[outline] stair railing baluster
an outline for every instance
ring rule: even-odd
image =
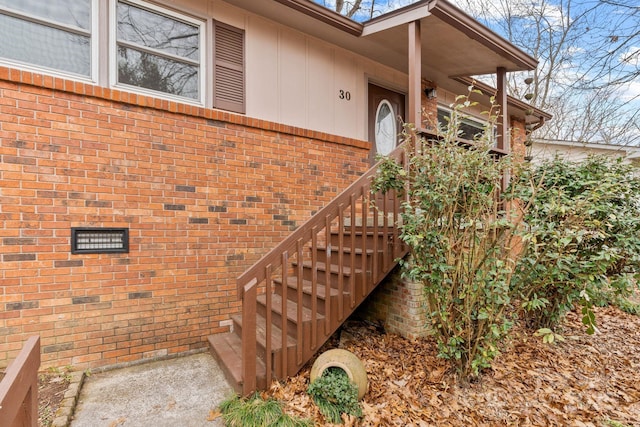
[[[318,332],[317,328],[318,324],[317,317],[318,312],[317,305],[317,297],[318,293],[317,288],[318,277],[317,266],[317,252],[318,248],[317,237],[318,231],[317,226],[312,227],[311,248],[311,270],[312,274],[311,287],[311,321],[312,319],[311,328],[312,333],[311,346],[311,350],[314,351],[318,345]]]
[[[393,189],[393,214],[391,228],[392,226],[392,237],[391,242],[392,246],[393,262],[399,256],[400,252],[400,248],[398,226],[400,208],[399,206],[400,202],[397,191]]]
[[[281,330],[282,366],[282,376],[285,377],[289,375],[288,368],[288,360],[287,341],[288,333],[287,335],[288,317],[288,301],[286,297],[285,288],[286,284],[288,281],[288,251],[285,250],[282,254],[281,268],[282,270],[282,282],[283,292],[281,300]]]
[[[246,395],[252,392],[256,389],[256,367],[257,345],[256,327],[257,301],[257,279],[253,279],[243,287],[243,309],[242,318],[243,322],[242,333],[243,380],[243,393]]]
[[[301,237],[296,243],[296,253],[297,269],[296,273],[297,309],[297,329],[296,352],[297,357],[296,361],[297,365],[301,365],[303,362],[303,344],[304,340],[302,339],[303,333],[303,318],[302,314],[303,300],[303,247],[304,245]]]
[[[382,212],[383,210],[382,225],[383,235],[382,246],[383,254],[382,267],[380,271],[384,271],[388,267],[390,245],[389,238],[390,234],[388,225],[389,203],[390,192],[383,195],[383,203]],[[374,282],[376,284],[379,276],[379,271],[376,269],[376,279]]]
[[[350,307],[352,310],[355,306],[356,286],[356,278],[355,271],[356,259],[355,255],[356,249],[356,205],[357,201],[356,194],[352,193],[350,196],[351,213],[350,228],[350,241],[351,261],[350,265],[354,268],[349,278],[350,282]]]
[[[362,194],[362,210],[363,214],[362,217],[361,232],[362,250],[366,252],[369,246],[368,237],[368,230],[367,223],[368,225],[369,202],[370,196],[366,190],[368,189],[368,186],[361,188]],[[361,282],[361,297],[364,297],[366,294],[367,272],[367,262],[366,257],[362,257]],[[374,249],[374,260],[377,255]]]
[[[338,315],[338,322],[342,322],[344,315],[344,309],[343,304],[344,300],[343,296],[344,292],[344,219],[344,204],[340,204],[338,208],[338,251],[337,249],[339,271],[338,272],[338,305],[337,309]],[[328,298],[331,298],[331,292],[329,292]],[[353,275],[353,264],[351,264],[352,272]]]
[[[331,300],[330,295],[332,287],[332,273],[331,254],[332,250],[331,243],[331,215],[327,215],[325,218],[325,232],[326,248],[325,271],[326,269],[325,278],[325,336],[331,331],[332,316],[331,309]]]
[[[272,264],[265,265],[265,291],[266,293],[265,297],[266,302],[265,323],[265,359],[266,381],[268,385],[273,380],[273,366],[274,362],[272,352],[272,295],[273,289]]]

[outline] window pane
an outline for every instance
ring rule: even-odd
[[[152,54],[118,46],[118,82],[153,90],[199,100],[199,69],[195,66],[157,56]]]
[[[0,14],[0,57],[46,67],[62,71],[75,73],[86,76],[90,76],[91,70],[91,46],[89,37],[73,34],[60,30],[25,21]]]
[[[393,109],[388,100],[384,99],[380,103],[377,109],[375,121],[375,140],[377,153],[381,155],[388,155],[395,147],[397,138],[396,125]]]
[[[118,3],[118,39],[159,50],[163,52],[198,61],[199,57],[199,26],[191,25],[167,16],[152,12],[123,3]]]
[[[445,110],[439,109],[437,111],[437,118],[438,122],[441,126],[445,127],[448,125],[450,117],[450,112]]]
[[[90,30],[91,26],[91,0],[0,0],[0,6],[4,6],[11,9],[25,13],[25,15],[43,18],[60,23],[79,27],[86,30]]]
[[[460,126],[461,133],[461,137],[468,140],[474,140],[483,133],[483,129],[482,125],[463,121]]]

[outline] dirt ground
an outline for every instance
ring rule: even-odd
[[[359,420],[346,420],[349,426],[577,426],[640,427],[640,317],[624,313],[616,308],[598,308],[596,312],[599,332],[592,336],[586,334],[579,318],[575,313],[570,313],[560,332],[566,342],[545,345],[541,339],[517,327],[507,348],[477,382],[466,386],[460,386],[444,361],[438,358],[434,340],[430,338],[414,341],[386,334],[373,325],[353,324],[345,329],[353,338],[342,346],[354,353],[364,362],[369,377],[369,390],[362,402],[364,417]],[[267,394],[285,402],[285,411],[295,415],[313,417],[317,425],[325,425],[322,417],[306,393],[309,375],[309,366],[284,384],[275,384]],[[338,339],[334,337],[326,348],[338,346]]]
[[[40,372],[38,378],[38,398],[39,404],[38,423],[40,427],[47,427],[51,425],[61,401],[63,400],[64,394],[69,384],[69,378],[66,371],[49,370],[44,372]]]

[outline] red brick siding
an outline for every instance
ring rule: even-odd
[[[515,161],[520,162],[524,161],[525,153],[526,148],[524,144],[526,139],[526,135],[525,126],[522,120],[516,119],[518,118],[511,117],[511,150]]]
[[[423,80],[421,84],[421,102],[423,119],[422,128],[433,131],[437,130],[438,126],[437,119],[437,106],[438,108],[437,98],[428,98],[425,93],[425,89],[437,89],[437,86],[432,81]]]
[[[22,71],[0,67],[0,323],[0,367],[15,357],[28,335],[41,334],[43,365],[72,365],[78,368],[96,367],[183,352],[204,346],[206,335],[227,330],[229,315],[239,311],[234,278],[367,169],[369,143],[231,114]],[[130,227],[130,254],[70,254],[70,228],[76,226]]]

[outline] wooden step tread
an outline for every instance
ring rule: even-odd
[[[257,343],[262,349],[266,349],[266,318],[260,315],[257,315],[256,320],[256,336]],[[278,351],[282,349],[282,332],[279,327],[272,323],[271,330],[271,351]],[[235,323],[242,329],[242,314],[230,316]],[[295,347],[297,343],[295,338],[287,334],[287,347]]]
[[[290,322],[296,323],[298,319],[298,306],[295,301],[286,300],[287,318]],[[280,316],[282,313],[282,297],[278,294],[272,294],[272,311]],[[303,322],[312,320],[312,310],[305,307],[300,307],[302,314],[302,320]],[[266,295],[262,294],[257,297],[257,301],[261,304],[266,306]],[[324,319],[323,315],[316,313],[316,318],[319,320]]]
[[[235,389],[242,384],[242,345],[241,338],[234,333],[228,333],[218,334],[209,336],[208,341],[214,356],[224,370],[229,380],[232,381]],[[263,378],[267,375],[264,363],[260,360],[256,360],[256,373],[258,378]]]
[[[358,268],[353,269],[348,266],[342,266],[342,275],[349,276],[353,273],[357,274],[362,272],[362,270]],[[330,272],[333,274],[340,274],[340,266],[335,264],[330,264]],[[316,266],[319,272],[320,271],[326,272],[326,263],[322,262],[316,262]],[[309,261],[304,261],[302,265],[306,268],[312,268],[313,264]],[[297,262],[293,261],[291,265],[297,266]]]
[[[355,227],[354,234],[357,236],[367,235],[370,236],[377,234],[380,236],[387,234],[391,234],[394,227],[386,227],[379,225],[376,233],[373,227],[368,227],[364,230],[360,227]],[[334,236],[342,234],[345,236],[349,236],[351,233],[351,228],[345,228],[341,230],[332,230],[331,233]]]
[[[316,284],[317,299],[326,300],[326,286],[322,284]],[[312,295],[312,282],[308,280],[302,280],[302,287],[303,293],[308,295]],[[298,289],[298,278],[294,276],[287,277],[287,287],[294,290]],[[330,292],[331,296],[339,296],[339,291],[335,288],[330,288]],[[282,283],[281,279],[275,279],[274,283],[281,285]],[[347,294],[350,292],[346,291],[343,293]]]
[[[340,251],[346,254],[351,254],[352,251],[350,247],[333,247],[336,245],[332,245],[331,250],[332,252],[336,252]],[[361,247],[356,247],[353,252],[357,255],[362,255],[363,251]],[[365,250],[367,255],[372,255],[374,252],[374,250],[369,248]],[[321,251],[326,251],[327,247],[322,245],[318,245],[318,250]],[[382,249],[378,249],[377,252],[381,253],[384,252]]]

